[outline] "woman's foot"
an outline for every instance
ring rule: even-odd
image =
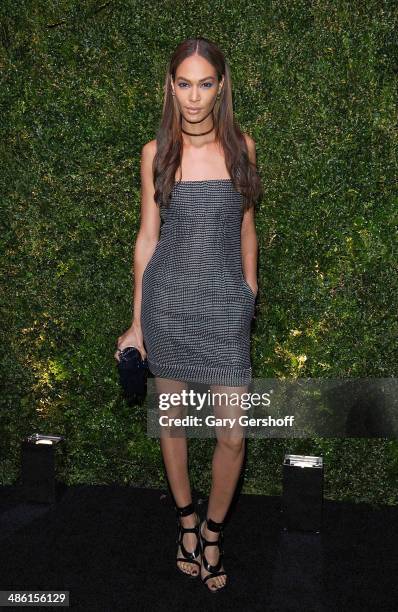
[[[225,587],[227,579],[222,562],[219,567],[217,565],[220,559],[220,549],[218,545],[206,544],[204,540],[211,542],[219,542],[220,532],[216,532],[208,529],[208,524],[205,519],[200,526],[200,533],[202,540],[202,553],[201,576],[202,580],[210,591],[215,591]],[[207,570],[205,566],[205,560],[211,566],[215,566],[218,568],[212,572]],[[223,573],[221,574],[207,579],[207,577],[214,573]],[[220,546],[222,551],[222,541],[220,541]]]
[[[195,557],[196,563],[192,561],[184,560],[185,556],[180,544],[179,543],[177,554],[177,567],[186,574],[195,577],[199,575],[201,560],[201,556],[200,552]],[[197,533],[191,532],[183,532],[182,539],[180,530],[179,537],[187,553],[194,553],[198,547],[199,539]],[[187,516],[180,516],[179,520],[181,527],[190,529],[197,528],[200,522],[196,512],[194,512]]]

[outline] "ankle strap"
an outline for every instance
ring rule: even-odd
[[[207,528],[211,531],[216,532],[221,532],[224,526],[224,522],[216,522],[214,521],[210,518],[206,518],[206,520]]]
[[[191,503],[183,507],[179,507],[175,506],[175,509],[179,517],[180,516],[186,516],[191,514],[196,511],[195,510],[192,501]]]

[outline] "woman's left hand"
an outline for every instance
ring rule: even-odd
[[[252,284],[247,281],[246,281],[249,286],[256,297],[257,297],[258,289],[258,285],[257,282],[253,288],[253,286]]]

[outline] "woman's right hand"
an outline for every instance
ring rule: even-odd
[[[118,337],[117,342],[117,348],[114,354],[115,359],[119,362],[120,361],[119,352],[125,348],[133,346],[137,348],[141,355],[143,361],[147,356],[146,350],[145,350],[143,342],[143,336],[141,327],[138,325],[133,323],[122,335]]]

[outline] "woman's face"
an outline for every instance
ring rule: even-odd
[[[184,60],[178,67],[176,71],[175,80],[172,84],[173,89],[181,113],[186,121],[193,123],[197,123],[204,120],[212,110],[215,103],[218,92],[222,90],[223,80],[218,84],[216,69],[207,60],[200,56],[194,55]]]

